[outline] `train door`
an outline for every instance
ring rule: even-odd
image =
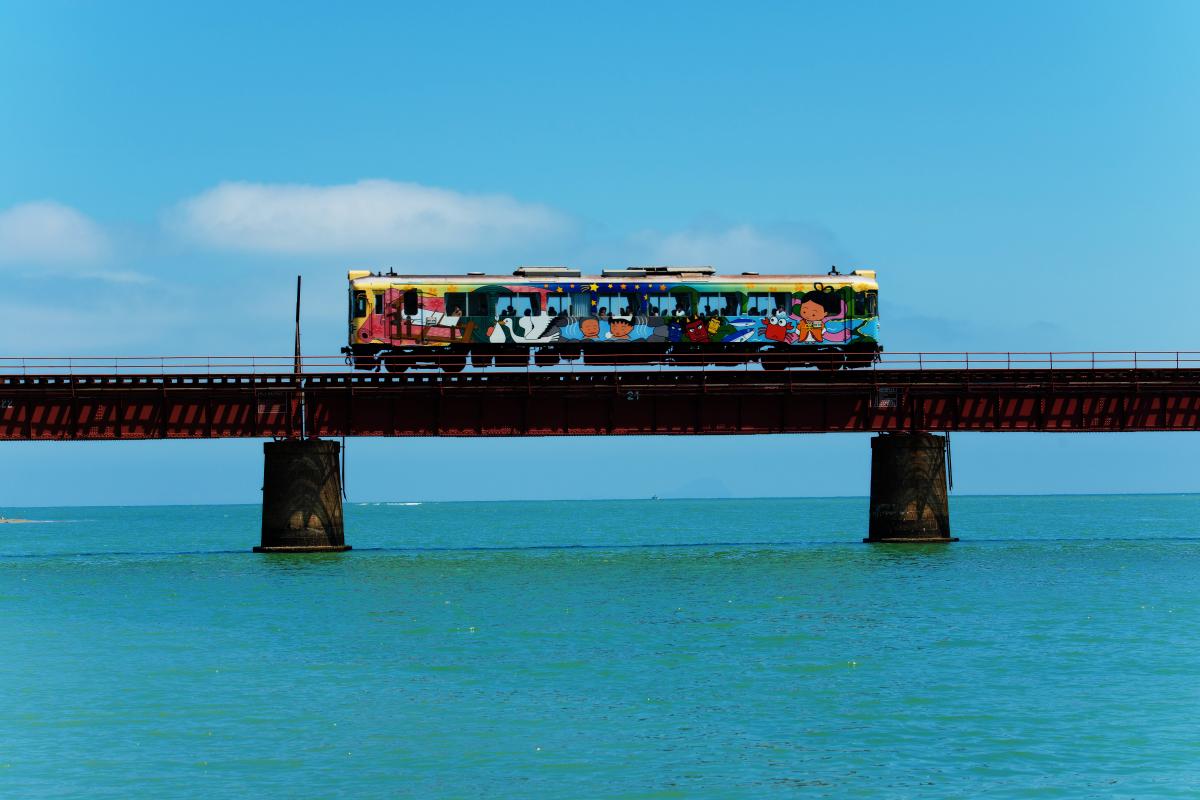
[[[352,290],[350,294],[349,319],[352,335],[357,325],[363,321],[367,314],[367,309],[368,305],[366,292],[362,290]]]
[[[424,341],[427,334],[420,311],[420,300],[419,291],[413,287],[404,291],[398,299],[393,310],[398,325],[402,327],[405,337],[416,340]]]

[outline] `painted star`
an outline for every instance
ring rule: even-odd
[[[595,291],[596,291],[600,288],[598,284],[594,283],[593,283],[589,285],[589,289],[594,292]],[[611,283],[610,286],[611,288]]]
[[[561,286],[557,286],[555,289],[555,290],[557,293],[561,293],[563,290]]]
[[[620,284],[620,289],[624,290],[625,288],[626,290],[626,284]]]
[[[666,284],[660,284],[659,288],[661,292],[662,291],[666,291],[667,288]]]

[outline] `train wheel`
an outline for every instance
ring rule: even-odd
[[[381,357],[381,360],[386,371],[390,373],[402,373],[408,369],[409,363],[403,355],[395,354],[388,354]]]
[[[703,367],[708,363],[709,358],[706,354],[688,351],[672,353],[672,362],[678,366],[695,367]]]
[[[765,371],[784,371],[788,366],[788,361],[786,356],[782,354],[774,352],[767,352],[761,355],[760,360],[762,366]]]
[[[534,364],[541,367],[553,366],[557,365],[560,360],[559,354],[553,352],[538,351],[534,356]]]
[[[360,356],[355,356],[353,359],[353,367],[357,370],[366,370],[373,371],[379,367],[379,361],[372,357]]]
[[[462,371],[466,365],[466,355],[447,355],[439,358],[438,365],[444,372],[451,373],[457,373]]]
[[[487,368],[493,366],[494,358],[492,354],[488,353],[471,353],[471,363],[474,368]]]
[[[869,353],[859,352],[854,352],[846,354],[846,360],[843,369],[854,369],[867,368],[871,366],[873,362],[873,355]]]
[[[529,363],[529,354],[527,352],[516,354],[500,354],[495,356],[495,363],[497,367],[527,367]]]
[[[833,372],[838,370],[843,364],[845,359],[842,353],[830,352],[815,354],[815,364],[818,370],[824,372]]]
[[[582,358],[584,363],[590,366],[613,366],[618,363],[611,352],[597,352],[594,350],[585,350],[582,354]]]

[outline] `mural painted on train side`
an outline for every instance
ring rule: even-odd
[[[785,287],[727,284],[564,282],[471,285],[454,283],[396,286],[373,292],[370,311],[357,330],[356,341],[425,344],[481,343],[527,345],[558,343],[711,343],[777,345],[840,345],[878,341],[877,295],[874,289],[857,292],[852,285],[794,284]]]

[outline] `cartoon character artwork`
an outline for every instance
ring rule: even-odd
[[[683,326],[683,333],[687,340],[691,342],[709,342],[709,336],[708,327],[704,319],[698,318],[686,322]]]
[[[600,338],[600,321],[595,318],[585,318],[579,322],[579,328],[583,339],[595,340]]]
[[[787,344],[814,342],[842,343],[850,338],[850,330],[846,328],[831,332],[827,327],[829,323],[845,319],[846,306],[844,300],[830,289],[817,284],[815,288],[801,296],[799,303],[793,305],[790,318],[796,325],[795,329],[784,337]]]
[[[777,309],[773,312],[769,313],[761,320],[762,324],[761,333],[766,340],[780,342],[786,342],[791,325],[788,315],[781,309]]]
[[[630,332],[635,328],[631,321],[621,318],[611,318],[609,326],[609,332],[607,338],[612,339],[619,339],[628,341],[630,337]]]
[[[489,329],[489,341],[522,344],[539,344],[559,339],[557,331],[547,333],[541,336],[534,334],[536,324],[531,317],[525,317],[519,318],[518,324],[514,326],[514,317],[505,317],[497,320],[495,326]]]

